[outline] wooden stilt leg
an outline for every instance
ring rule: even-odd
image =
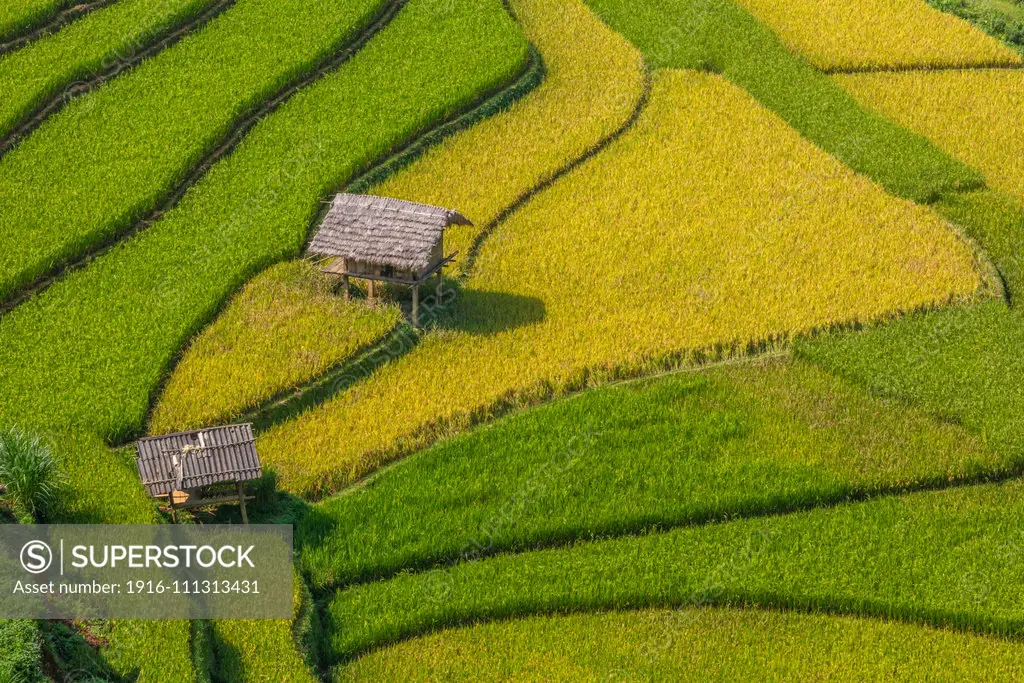
[[[248,524],[244,488],[242,482],[236,482],[236,484],[240,506],[243,524]]]
[[[342,276],[342,285],[344,296],[344,298],[347,302],[350,298],[349,283],[349,276],[346,274]]]
[[[375,293],[375,280],[368,280],[368,302],[371,307],[373,304]]]
[[[412,311],[412,320],[414,327],[419,327],[419,314],[418,310],[419,300],[419,285],[417,284],[413,286]]]
[[[436,305],[440,305],[442,301],[443,289],[443,267],[439,269],[437,274]]]

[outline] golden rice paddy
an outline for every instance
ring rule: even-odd
[[[334,283],[304,260],[276,265],[253,280],[233,299],[217,320],[192,342],[177,367],[151,417],[150,433],[163,433],[207,426],[228,420],[267,401],[280,392],[314,378],[387,334],[402,319],[398,306],[381,306],[371,309],[360,302],[347,301],[333,290]]]
[[[1024,199],[1024,70],[984,70],[979,71],[917,72],[894,74],[864,74],[835,76],[839,83],[866,106],[930,139],[945,151],[980,170],[990,185]]]
[[[632,113],[643,93],[645,77],[642,55],[621,36],[606,26],[579,0],[511,0],[524,32],[542,55],[546,71],[544,83],[505,112],[462,132],[430,151],[424,158],[375,188],[372,193],[458,209],[475,223],[475,227],[456,226],[446,232],[446,244],[460,253],[454,269],[460,271],[476,235],[521,196],[620,127]]]
[[[830,70],[882,69],[886,68],[988,66],[1022,63],[1020,55],[964,20],[930,7],[924,0],[796,0],[788,3],[775,0],[737,0],[741,5],[774,30],[791,49],[804,55],[817,67]]]
[[[484,417],[497,405],[563,391],[603,378],[646,369],[693,350],[714,348],[741,349],[750,344],[823,326],[874,319],[901,310],[942,303],[977,292],[980,283],[971,251],[931,210],[892,196],[819,150],[742,91],[719,76],[673,70],[656,76],[650,105],[634,128],[606,151],[542,193],[505,223],[486,243],[449,326],[427,334],[417,347],[338,397],[261,437],[261,455],[278,470],[283,487],[308,494],[338,489],[443,429],[457,429]]]

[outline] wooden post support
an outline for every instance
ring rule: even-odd
[[[375,281],[371,279],[367,280],[368,294],[368,303],[372,308],[374,299],[375,291]]]
[[[419,305],[419,284],[415,284],[413,287],[412,298],[412,320],[414,327],[419,327],[419,313],[418,309]]]
[[[443,266],[438,269],[437,276],[436,303],[437,306],[440,306],[442,302],[443,288]]]
[[[248,525],[245,496],[243,483],[239,481],[236,484],[240,506],[243,524]]]
[[[349,281],[349,277],[347,273],[342,276],[342,286],[345,300],[348,301],[350,298]]]

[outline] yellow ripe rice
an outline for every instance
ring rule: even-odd
[[[829,70],[841,70],[879,68],[989,66],[1022,63],[1020,55],[964,20],[930,7],[924,0],[796,0],[782,3],[777,0],[736,0],[760,20],[772,28],[791,49],[805,56],[817,67]]]
[[[546,69],[545,80],[536,90],[508,110],[469,129],[431,150],[425,157],[372,190],[372,194],[408,199],[457,209],[476,223],[474,227],[455,226],[446,232],[446,247],[460,251],[455,269],[458,273],[477,234],[518,198],[620,127],[630,117],[642,94],[645,76],[642,55],[623,38],[600,21],[580,0],[512,0],[512,6],[527,36],[542,55]]]
[[[275,394],[314,378],[387,334],[402,319],[397,305],[370,309],[361,302],[347,301],[332,291],[334,282],[303,260],[276,265],[255,278],[232,300],[218,319],[192,342],[169,381],[151,419],[150,431],[157,434],[207,426],[228,420],[272,398]]]
[[[949,154],[982,171],[990,185],[1024,199],[1024,70],[984,70],[887,74],[866,74],[835,76],[836,80],[865,106],[928,138]]]

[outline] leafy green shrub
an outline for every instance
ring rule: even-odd
[[[25,433],[16,428],[8,428],[0,432],[0,484],[5,490],[19,512],[35,520],[41,520],[52,510],[57,501],[62,477],[58,469],[58,463],[51,450],[39,437]]]
[[[0,620],[0,681],[15,683],[33,683],[47,680],[43,675],[41,668],[41,643],[37,626],[32,620]]]

